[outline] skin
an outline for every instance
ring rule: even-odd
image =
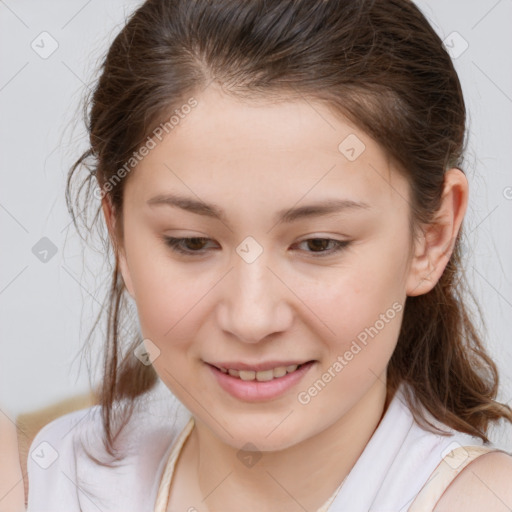
[[[18,452],[18,444],[15,424],[9,419],[7,415],[0,410],[0,512],[20,512],[25,510],[24,487]]]
[[[153,364],[159,376],[195,417],[196,424],[177,462],[168,510],[245,510],[284,511],[315,510],[329,498],[355,464],[386,410],[386,368],[397,342],[406,297],[426,293],[435,285],[444,270],[467,207],[468,183],[459,169],[447,170],[441,207],[432,224],[423,227],[424,235],[413,241],[409,228],[409,185],[380,146],[365,133],[318,102],[303,99],[276,103],[236,100],[212,85],[197,98],[199,105],[140,162],[127,181],[124,195],[122,239],[116,228],[116,216],[106,198],[102,204],[109,231],[118,248],[122,275],[128,291],[136,302],[142,333],[161,351]],[[257,403],[236,399],[220,388],[205,361],[282,361],[291,359],[316,361],[301,381],[281,397]],[[396,303],[403,307],[307,405],[296,398],[327,371],[365,328],[371,326]],[[334,214],[304,218],[288,223],[274,223],[274,214],[283,209],[320,202],[329,198],[341,198],[365,202],[369,207],[348,209]],[[171,192],[218,205],[226,214],[222,221],[166,205],[147,205],[148,199]],[[166,236],[209,238],[200,256],[176,254],[162,239]],[[350,134],[355,134],[366,146],[356,161],[349,161],[337,147]],[[254,262],[248,264],[235,250],[248,235],[254,238],[264,251]],[[315,256],[315,246],[304,241],[318,237],[351,242],[337,253],[328,244],[325,256]],[[236,455],[250,441],[263,456],[253,467],[245,467]]]
[[[512,508],[512,490],[510,483],[512,476],[512,458],[509,454],[501,452],[492,452],[481,456],[469,465],[455,478],[436,505],[434,512],[447,512],[456,511],[479,512],[483,510],[494,512],[509,512]]]

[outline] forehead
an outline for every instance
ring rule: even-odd
[[[178,189],[203,197],[214,197],[218,203],[220,197],[227,201],[245,196],[268,198],[270,204],[294,202],[307,195],[311,199],[322,197],[326,192],[339,194],[385,207],[396,202],[397,197],[407,200],[408,187],[404,177],[394,168],[385,151],[363,131],[322,103],[307,99],[271,101],[259,100],[243,101],[223,93],[212,84],[199,96],[195,97],[196,105],[180,112],[179,121],[160,141],[154,138],[156,145],[141,161],[128,182],[125,193],[145,201],[155,194]]]

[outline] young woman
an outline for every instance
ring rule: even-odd
[[[457,74],[438,36],[414,4],[406,0],[248,0],[149,0],[140,6],[111,45],[89,105],[90,149],[74,164],[69,177],[67,199],[77,222],[81,192],[85,191],[85,209],[99,199],[116,259],[107,311],[108,332],[101,405],[60,418],[41,431],[32,446],[45,462],[29,458],[29,511],[324,511],[500,511],[512,508],[512,463],[510,455],[492,444],[487,436],[489,425],[501,419],[512,421],[511,408],[497,402],[498,374],[468,314],[459,245],[468,199],[468,182],[462,169],[466,108]],[[130,339],[124,313],[130,303],[137,307],[137,325]],[[89,169],[75,199],[72,186],[78,168]]]

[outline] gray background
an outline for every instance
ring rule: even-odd
[[[0,174],[0,224],[2,244],[0,271],[0,405],[10,416],[42,407],[90,388],[87,367],[80,363],[80,349],[105,292],[107,269],[98,254],[84,248],[75,231],[64,203],[64,189],[67,170],[86,145],[79,101],[94,77],[102,55],[123,24],[125,17],[140,3],[135,1],[66,0],[56,1],[0,0]],[[470,134],[465,168],[470,182],[470,205],[466,220],[467,275],[484,313],[486,341],[501,370],[500,399],[512,405],[511,335],[512,297],[512,124],[512,33],[509,29],[512,16],[512,2],[508,0],[436,0],[417,3],[449,46],[461,80],[468,108]],[[511,429],[507,427],[492,432],[492,439],[512,451]],[[34,254],[44,236],[55,246],[56,254],[48,253],[44,262]],[[94,345],[98,347],[101,341],[100,333]],[[59,47],[49,55],[53,45]]]

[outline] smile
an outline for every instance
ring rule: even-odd
[[[289,373],[295,372],[298,368],[303,366],[304,363],[300,365],[295,364],[286,366],[280,366],[271,369],[258,371],[252,370],[227,369],[222,367],[217,368],[223,373],[228,374],[233,377],[238,378],[244,381],[255,381],[264,382],[283,377]]]
[[[302,363],[284,364],[277,362],[251,366],[240,363],[232,363],[214,364],[206,363],[206,366],[210,371],[220,388],[236,399],[248,402],[261,402],[276,399],[286,394],[296,386],[317,361],[312,360]]]

